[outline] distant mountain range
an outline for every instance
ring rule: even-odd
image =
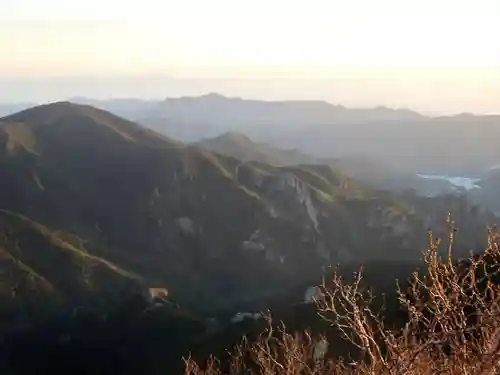
[[[463,228],[457,247],[467,252],[483,240],[483,227],[493,219],[487,212],[475,209],[460,197],[450,196],[427,198],[410,194],[378,191],[327,165],[275,165],[294,156],[299,163],[310,157],[297,151],[277,151],[267,145],[253,143],[243,136],[233,133],[205,143],[220,152],[220,145],[245,154],[228,156],[181,143],[142,126],[91,106],[61,102],[28,109],[0,119],[0,270],[3,278],[0,288],[4,316],[20,320],[42,311],[40,303],[48,312],[62,306],[90,305],[105,309],[131,293],[147,293],[150,287],[168,289],[170,298],[188,308],[205,313],[224,310],[235,311],[246,306],[263,306],[263,301],[319,279],[327,265],[376,259],[418,261],[427,229],[446,230],[441,221],[451,210]]]
[[[162,133],[183,141],[190,142],[216,137],[226,132],[240,132],[258,142],[265,142],[275,147],[289,149],[297,149],[321,158],[367,158],[391,167],[416,173],[437,173],[464,176],[476,175],[500,161],[500,153],[495,141],[500,135],[500,116],[479,116],[467,114],[431,118],[403,108],[398,110],[382,107],[363,109],[351,109],[321,101],[290,101],[274,102],[229,98],[214,93],[203,96],[195,97],[169,98],[163,101],[143,101],[132,99],[101,101],[77,98],[77,102],[93,105],[146,125]]]
[[[352,109],[322,101],[264,101],[230,98],[214,93],[196,97],[168,98],[164,100],[152,101],[131,98],[103,100],[97,100],[81,97],[71,98],[72,102],[94,106],[148,126],[156,131],[184,142],[196,142],[206,138],[213,138],[228,132],[242,133],[257,142],[263,142],[277,148],[296,149],[320,158],[367,158],[392,168],[414,173],[433,173],[472,177],[480,174],[488,168],[500,162],[500,153],[494,141],[500,134],[500,116],[479,116],[464,113],[456,116],[428,117],[407,109],[391,109],[383,106],[365,109]],[[0,115],[26,108],[27,103],[13,106],[0,106]]]

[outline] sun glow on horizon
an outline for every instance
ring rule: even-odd
[[[442,90],[444,86],[453,86],[453,90],[477,90],[476,100],[491,102],[500,112],[500,0],[421,0],[417,1],[381,0],[376,2],[369,0],[298,0],[293,2],[281,0],[213,0],[209,2],[199,0],[167,1],[145,0],[141,2],[88,0],[85,4],[59,0],[19,0],[3,4],[0,18],[0,78],[34,78],[60,76],[89,76],[98,77],[165,74],[180,78],[289,79],[338,79],[373,82],[383,80],[414,88],[418,99],[421,85]]]

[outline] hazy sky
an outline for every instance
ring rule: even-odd
[[[324,99],[348,105],[372,105],[407,106],[426,111],[455,111],[500,112],[500,0],[244,0],[198,0],[128,1],[16,0],[0,4],[0,83],[10,90],[0,90],[0,101],[19,100],[22,94],[26,100],[44,100],[40,87],[47,82],[47,100],[64,95],[88,95],[73,77],[90,77],[101,83],[99,91],[89,93],[98,96],[134,96],[133,88],[139,76],[158,77],[167,75],[187,79],[193,89],[193,79],[198,80],[193,94],[206,90],[267,99],[288,98],[311,98]],[[141,88],[141,96],[176,95],[149,79]],[[122,78],[122,91],[101,84],[112,79],[116,82]],[[178,91],[190,91],[177,80]]]

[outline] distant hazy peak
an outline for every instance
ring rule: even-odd
[[[226,100],[231,99],[221,94],[214,92],[209,93],[201,96],[199,97],[203,99],[222,100]]]
[[[212,139],[213,140],[222,140],[226,139],[235,141],[242,142],[254,143],[248,136],[240,132],[234,131],[228,131]]]
[[[78,104],[68,101],[60,101],[41,105],[40,105],[26,109],[3,118],[4,121],[34,121],[39,122],[45,120],[53,120],[61,117],[72,116],[84,116],[93,117],[100,114],[103,115],[116,117],[116,116],[106,111],[88,105]]]
[[[58,117],[72,113],[78,113],[87,106],[84,106],[67,101],[60,101],[51,103],[39,105],[29,108],[22,110],[21,111],[7,116],[2,119],[4,121],[23,121],[29,119],[36,119],[38,120],[47,116],[53,117]]]

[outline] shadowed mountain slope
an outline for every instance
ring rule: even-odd
[[[24,234],[14,231],[3,244],[3,264],[15,274],[22,268],[31,273],[37,289],[68,301],[85,301],[91,288],[117,290],[113,285],[124,285],[124,290],[130,292],[149,287],[167,288],[172,299],[191,309],[206,311],[232,310],[252,306],[294,287],[317,279],[329,264],[355,262],[372,259],[392,259],[417,260],[425,243],[425,233],[428,228],[443,228],[442,220],[450,209],[464,229],[463,246],[466,251],[483,239],[483,228],[490,218],[487,213],[475,211],[464,201],[456,197],[425,198],[376,191],[335,171],[327,165],[275,166],[262,162],[244,161],[181,144],[131,122],[93,107],[63,102],[37,107],[0,119],[0,207],[3,211],[3,233],[10,233],[11,228],[25,228]],[[17,281],[9,281],[6,291]],[[21,254],[16,250],[20,241]]]

